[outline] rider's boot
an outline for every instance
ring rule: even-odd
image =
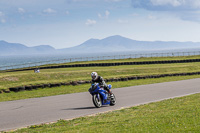
[[[110,89],[108,93],[110,94],[111,101],[114,97],[113,94],[111,90]]]

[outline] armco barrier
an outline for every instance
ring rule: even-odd
[[[70,82],[53,83],[46,84],[32,85],[31,85],[15,87],[11,87],[6,90],[0,90],[0,95],[3,91],[5,93],[9,93],[11,91],[17,92],[27,90],[29,90],[41,88],[58,87],[62,85],[74,85],[72,86],[78,85],[91,83],[91,81],[72,81]],[[117,82],[121,81],[136,80],[145,79],[158,78],[174,76],[179,76],[200,75],[200,72],[191,72],[187,73],[179,73],[165,74],[153,75],[137,76],[124,77],[116,78],[105,79],[106,82]]]
[[[113,66],[128,65],[138,65],[153,64],[162,64],[177,63],[181,63],[196,62],[200,62],[200,59],[189,59],[187,60],[174,60],[158,61],[151,61],[135,62],[124,62],[108,63],[99,63],[83,64],[67,65],[50,66],[48,67],[40,67],[40,69],[44,69],[59,68],[75,67],[89,67],[104,66]]]

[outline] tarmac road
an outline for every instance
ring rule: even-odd
[[[38,124],[51,122],[55,122],[60,119],[70,119],[82,116],[108,111],[119,109],[125,107],[129,107],[139,105],[171,98],[184,96],[191,94],[200,93],[200,78],[196,79],[186,80],[179,81],[161,83],[146,85],[136,86],[132,87],[118,88],[112,90],[115,95],[117,99],[117,104],[114,106],[105,106],[101,108],[95,108],[92,102],[91,96],[88,92],[71,94],[62,95],[46,97],[41,98],[37,98],[22,100],[4,102],[0,102],[0,131],[3,131],[20,128]]]

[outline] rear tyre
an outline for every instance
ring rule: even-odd
[[[96,95],[93,95],[92,100],[93,98],[93,102],[95,106],[95,107],[99,108],[103,105],[102,104],[101,98],[99,94]],[[98,95],[98,97],[96,96]]]
[[[110,102],[110,106],[114,106],[116,103],[116,99],[114,94],[112,93],[111,97],[110,95],[111,101]]]

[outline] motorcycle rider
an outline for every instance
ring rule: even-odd
[[[94,84],[95,83],[99,83],[100,86],[104,87],[104,88],[111,96],[112,98],[112,93],[105,82],[103,78],[103,77],[100,76],[96,73],[98,72],[92,72],[91,75],[92,79],[91,83]]]

